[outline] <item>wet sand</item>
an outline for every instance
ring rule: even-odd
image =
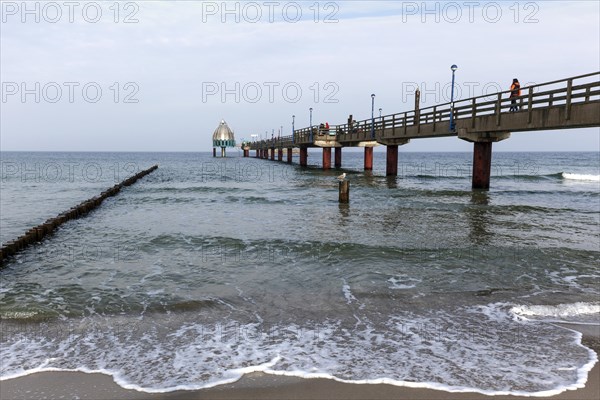
[[[236,399],[276,400],[295,399],[354,399],[358,400],[375,399],[395,400],[410,399],[418,400],[429,399],[469,400],[484,399],[504,400],[509,399],[531,399],[531,397],[511,396],[487,396],[476,393],[453,393],[437,390],[408,388],[383,384],[363,385],[341,383],[326,379],[306,379],[283,377],[259,373],[248,374],[237,382],[209,389],[153,394],[124,389],[114,383],[112,377],[102,374],[88,374],[77,372],[43,372],[0,382],[0,400],[33,399],[70,399],[74,398],[99,400],[126,399],[167,399],[171,400],[192,399],[196,400],[205,399],[231,400]],[[565,392],[547,399],[584,400],[600,400],[600,370],[598,362],[589,374],[585,388]],[[600,326],[565,325],[564,326],[581,331],[584,335],[583,343],[600,355]]]

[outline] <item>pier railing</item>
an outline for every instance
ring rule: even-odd
[[[530,130],[535,110],[544,108],[549,109],[559,107],[563,109],[564,120],[568,121],[572,118],[572,106],[585,103],[600,103],[600,72],[583,75],[529,86],[521,88],[521,95],[511,99],[511,90],[494,93],[403,112],[332,126],[326,131],[316,126],[296,129],[293,135],[265,141],[261,144],[254,141],[252,147],[290,147],[324,145],[330,142],[338,142],[343,145],[350,145],[366,141],[385,141],[385,139],[436,136],[457,136],[457,131],[450,129],[450,114],[452,113],[457,126],[476,130],[478,118],[496,116],[495,122],[498,127],[502,126],[503,115],[508,114],[513,106],[519,107],[517,113],[526,113],[527,118],[518,120],[526,126],[511,127],[512,130]],[[426,126],[425,135],[420,134],[421,128]],[[554,129],[551,125],[546,129]]]

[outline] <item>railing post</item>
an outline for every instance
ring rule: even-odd
[[[436,129],[436,114],[437,106],[434,106],[433,109],[433,130],[435,133]]]
[[[404,131],[404,135],[408,134],[407,133],[407,112],[405,112],[404,115],[403,119]]]
[[[585,102],[588,102],[590,99],[590,89],[591,89],[589,85],[586,89],[585,96]]]
[[[496,105],[496,117],[497,115],[496,122],[497,126],[500,126],[501,122],[501,108],[502,94],[500,93],[499,92],[497,97],[498,97]]]
[[[392,136],[395,136],[396,124],[396,114],[393,114],[392,119]]]
[[[567,86],[566,105],[565,120],[570,120],[571,112],[571,107],[572,87],[572,83],[573,83],[572,79],[569,79],[568,82]]]
[[[532,121],[532,117],[533,99],[533,87],[529,87],[528,96],[528,123],[529,125]]]

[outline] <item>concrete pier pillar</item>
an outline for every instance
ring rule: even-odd
[[[288,148],[287,151],[287,163],[292,163],[293,151],[293,149],[292,148]]]
[[[226,152],[225,147],[221,147],[221,156],[222,158],[226,157]]]
[[[474,145],[473,162],[472,185],[472,189],[483,189],[488,190],[490,186],[491,165],[492,155],[492,142],[475,142]]]
[[[213,147],[213,157],[216,157],[216,148]]]
[[[492,143],[501,141],[510,138],[510,132],[469,132],[465,129],[458,129],[458,138],[474,143],[472,182],[472,188],[488,190],[490,186],[492,151]]]
[[[308,150],[308,148],[306,147],[300,147],[300,166],[307,166]]]
[[[336,147],[334,151],[334,163],[335,168],[341,168],[342,164],[342,148],[340,147]]]
[[[244,149],[243,153],[243,157],[246,158],[250,157],[249,156],[249,149]]]
[[[386,176],[397,176],[398,164],[398,145],[387,145],[386,158]]]
[[[259,151],[261,150],[257,149],[255,151],[256,154],[255,155],[256,158],[259,158]]]
[[[325,148],[323,148],[323,153],[322,158],[323,156],[323,162],[322,166],[323,170],[329,170],[331,167],[331,148],[329,147]]]
[[[280,148],[278,150],[278,161],[282,161],[283,159],[283,150],[284,149]]]
[[[373,147],[365,147],[364,150],[364,170],[372,170],[373,168]]]
[[[273,160],[275,160],[275,148],[271,148],[271,155],[270,159]]]

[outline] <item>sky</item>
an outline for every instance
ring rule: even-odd
[[[222,118],[226,120],[239,141],[255,135],[291,134],[293,118],[297,129],[311,125],[309,108],[313,107],[313,123],[344,124],[351,113],[357,121],[371,117],[371,94],[375,94],[375,110],[387,115],[414,109],[414,88],[420,87],[423,107],[448,102],[452,64],[456,64],[456,99],[507,90],[514,76],[525,86],[600,71],[600,1],[470,1],[460,2],[364,1],[152,1],[40,2],[2,1],[2,19],[0,27],[0,76],[3,88],[0,109],[0,151],[207,151],[212,148],[211,137]],[[542,132],[515,132],[509,140],[495,144],[495,151],[600,151],[600,128]],[[413,140],[400,151],[470,151],[473,145],[455,138]]]

